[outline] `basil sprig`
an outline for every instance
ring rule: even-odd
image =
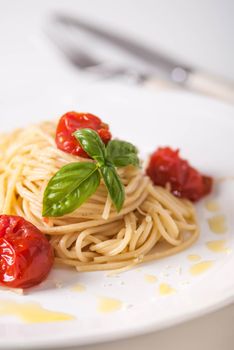
[[[42,215],[45,217],[59,217],[72,212],[81,206],[97,189],[102,178],[106,186],[112,201],[118,213],[121,209],[125,199],[125,194],[124,187],[115,167],[121,167],[129,165],[139,166],[138,152],[135,146],[128,142],[117,140],[110,141],[106,147],[97,132],[91,129],[80,129],[75,132],[74,135],[84,150],[95,162],[78,162],[69,164],[61,168],[51,179],[48,184],[44,193],[43,204],[43,211]]]

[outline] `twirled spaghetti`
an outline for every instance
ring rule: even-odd
[[[69,214],[56,218],[42,218],[42,209],[43,193],[51,177],[63,166],[69,163],[85,160],[62,151],[56,147],[54,139],[56,127],[56,122],[46,122],[38,125],[16,130],[9,134],[1,135],[0,142],[0,213],[5,214],[19,215],[31,222],[47,235],[54,249],[57,263],[74,266],[79,271],[84,271],[124,269],[139,263],[164,257],[181,251],[192,244],[199,236],[194,207],[190,201],[174,197],[167,189],[153,185],[151,181],[140,169],[130,166],[117,169],[124,185],[126,198],[122,209],[118,214],[113,206],[105,186],[102,182],[98,189],[80,208]]]

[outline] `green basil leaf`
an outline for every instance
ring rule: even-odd
[[[130,143],[125,141],[115,140],[111,140],[108,144],[106,148],[107,156],[108,160],[112,162],[116,167],[123,167],[128,165],[132,165],[138,167],[139,165],[138,151],[136,147]]]
[[[111,198],[118,212],[120,211],[123,205],[125,198],[125,192],[124,187],[122,183],[118,174],[117,173],[115,168],[110,164],[109,164],[101,167],[100,166],[100,171]]]
[[[96,190],[100,183],[100,175],[96,164],[87,162],[80,162],[78,163],[71,163],[61,168],[51,179],[48,184],[44,193],[43,204],[43,216],[50,217],[59,217],[74,211],[84,203]]]
[[[103,165],[105,162],[105,146],[103,142],[97,132],[91,129],[85,128],[84,129],[80,129],[75,132],[74,135],[77,139],[84,150],[90,157],[97,161],[99,165]]]

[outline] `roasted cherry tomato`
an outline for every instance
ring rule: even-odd
[[[53,250],[50,244],[44,235],[32,224],[27,221],[23,218],[18,216],[0,215],[0,284],[8,287],[17,288],[28,288],[37,285],[45,279],[52,267],[54,259]]]
[[[166,184],[170,184],[171,191],[175,196],[189,199],[192,201],[196,201],[205,195],[211,192],[212,186],[212,177],[201,175],[197,170],[190,166],[190,164],[179,156],[179,150],[175,150],[175,151],[168,147],[160,148],[153,153],[150,159],[146,172],[147,174],[152,180],[155,185],[166,186]]]
[[[89,158],[87,154],[81,147],[77,139],[72,134],[77,130],[83,128],[89,128],[95,130],[99,135],[106,145],[111,138],[111,134],[109,130],[109,126],[101,121],[101,119],[91,114],[86,113],[69,112],[62,116],[58,124],[56,134],[56,143],[58,148],[68,153],[82,157]]]

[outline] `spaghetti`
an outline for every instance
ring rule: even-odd
[[[140,169],[130,166],[119,168],[118,173],[124,185],[126,199],[123,207],[118,214],[114,208],[105,186],[102,182],[97,190],[83,205],[73,212],[60,217],[42,218],[42,204],[44,191],[50,179],[60,168],[69,163],[81,161],[85,159],[64,152],[57,148],[55,142],[56,122],[46,122],[38,125],[16,130],[9,134],[1,135],[0,142],[0,213],[22,216],[41,230],[49,239],[56,256],[55,261],[62,264],[74,266],[78,271],[87,271],[121,269],[125,269],[142,262],[162,258],[181,251],[188,247],[198,238],[199,232],[194,208],[190,201],[177,198],[166,189],[152,184],[151,180]]]

